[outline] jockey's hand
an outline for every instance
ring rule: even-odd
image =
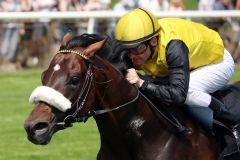
[[[141,87],[144,81],[144,80],[141,79],[138,75],[135,69],[133,68],[131,68],[126,71],[128,71],[126,75],[126,79],[132,84],[135,84],[139,87]]]

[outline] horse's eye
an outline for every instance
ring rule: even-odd
[[[71,77],[71,78],[69,82],[70,85],[76,85],[80,82],[80,78],[76,76],[75,76]]]

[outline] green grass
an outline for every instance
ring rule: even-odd
[[[73,128],[70,128],[59,132],[54,135],[49,145],[43,146],[34,145],[27,140],[25,130],[24,132],[23,125],[24,121],[32,109],[32,106],[28,102],[28,98],[31,92],[36,86],[40,85],[40,71],[21,71],[23,72],[11,73],[0,73],[0,115],[1,119],[0,124],[0,160],[63,160],[67,159],[72,160],[92,160],[96,159],[96,155],[99,148],[99,136],[95,122],[91,118],[86,124],[75,124]],[[232,82],[240,79],[240,67],[238,66],[234,75]]]
[[[96,155],[99,147],[99,137],[95,123],[91,118],[87,123],[83,124],[75,124],[73,128],[70,128],[59,132],[54,135],[49,145],[43,146],[35,145],[29,142],[26,137],[26,134],[23,127],[24,121],[32,109],[32,106],[28,102],[28,98],[31,92],[36,86],[40,85],[40,71],[25,71],[17,73],[0,73],[0,115],[1,119],[0,124],[0,160],[66,160],[64,159],[75,160],[79,159],[86,160],[92,160],[96,159]]]

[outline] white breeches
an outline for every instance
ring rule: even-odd
[[[211,101],[211,97],[209,93],[212,93],[221,88],[225,85],[227,85],[230,79],[231,79],[234,72],[234,62],[232,57],[229,52],[225,49],[224,52],[224,56],[223,61],[217,64],[212,64],[205,66],[201,67],[190,72],[189,88],[185,104],[189,105],[198,106],[208,107]]]

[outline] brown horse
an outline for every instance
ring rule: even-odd
[[[178,113],[171,118],[162,112],[158,112],[154,106],[143,96],[135,86],[131,85],[117,69],[100,55],[106,43],[105,39],[99,39],[86,44],[86,40],[82,36],[73,38],[68,33],[64,38],[59,52],[53,58],[47,70],[42,73],[42,85],[34,90],[29,100],[36,103],[36,105],[25,122],[24,126],[30,141],[34,143],[43,145],[49,143],[54,133],[65,128],[70,127],[73,122],[85,122],[89,117],[93,117],[96,121],[99,131],[101,140],[101,145],[97,157],[98,160],[197,160],[216,160],[221,149],[220,143],[215,137],[201,129],[199,126],[186,116],[181,107],[171,107],[172,113]],[[192,132],[188,132],[187,128],[191,128]],[[159,105],[160,109],[165,107]],[[180,124],[184,124],[185,128]]]

